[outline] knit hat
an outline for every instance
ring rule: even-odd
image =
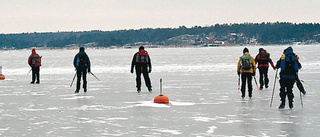
[[[259,51],[265,50],[263,48],[259,48]]]
[[[84,47],[80,47],[79,50],[80,52],[84,52],[85,48],[84,50]]]
[[[140,45],[139,50],[144,50],[144,48],[145,47],[141,46]]]
[[[243,53],[249,52],[249,51],[246,47],[243,49]]]
[[[36,52],[35,48],[32,48],[32,54],[36,54]]]

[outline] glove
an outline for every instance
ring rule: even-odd
[[[151,73],[151,69],[152,70],[150,67],[148,73]]]
[[[240,75],[240,71],[237,71],[237,75]]]
[[[133,73],[133,69],[132,68],[130,72]]]
[[[252,72],[254,73],[251,75],[255,76],[256,72]]]
[[[88,72],[91,73],[91,69],[89,67]]]

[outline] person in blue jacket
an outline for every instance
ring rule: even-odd
[[[293,100],[294,96],[293,91],[293,86],[297,78],[297,74],[300,67],[301,69],[301,64],[298,62],[294,52],[293,51],[292,47],[289,47],[284,50],[284,54],[281,57],[277,62],[276,68],[278,69],[279,68],[281,69],[280,74],[280,81],[279,79],[280,87],[280,91],[279,95],[281,99],[281,103],[279,107],[277,108],[282,109],[285,107],[286,97],[288,97],[289,107],[291,110],[293,107]]]

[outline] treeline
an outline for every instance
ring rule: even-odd
[[[230,24],[217,24],[210,26],[203,27],[201,26],[196,26],[189,28],[182,26],[178,28],[147,28],[135,30],[131,29],[129,30],[107,31],[102,31],[98,30],[77,32],[59,32],[37,33],[5,34],[0,34],[0,48],[13,48],[17,49],[42,46],[49,47],[63,47],[73,45],[90,45],[106,47],[113,46],[118,46],[131,45],[137,43],[144,43],[160,45],[167,45],[166,41],[171,38],[183,35],[193,35],[197,37],[193,41],[200,41],[205,37],[211,36],[217,41],[221,41],[230,42],[230,34],[236,34],[241,37],[242,40],[235,41],[233,44],[248,44],[250,39],[255,39],[255,42],[259,44],[284,44],[292,42],[304,42],[308,41],[315,42],[320,42],[320,23],[300,23],[300,24],[285,22],[276,22],[274,23],[252,23]],[[197,42],[198,44],[202,44],[201,42]]]

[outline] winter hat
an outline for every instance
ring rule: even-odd
[[[140,45],[139,50],[144,50],[144,48],[145,47],[141,46]]]
[[[263,48],[259,48],[259,51],[263,51],[264,49]]]
[[[290,45],[286,50],[292,50],[293,52],[293,49]]]
[[[249,51],[246,47],[243,49],[243,53],[249,52]]]
[[[80,52],[84,52],[85,48],[84,50],[84,47],[80,47],[79,50]]]
[[[36,52],[35,48],[32,48],[32,54],[36,54]]]

